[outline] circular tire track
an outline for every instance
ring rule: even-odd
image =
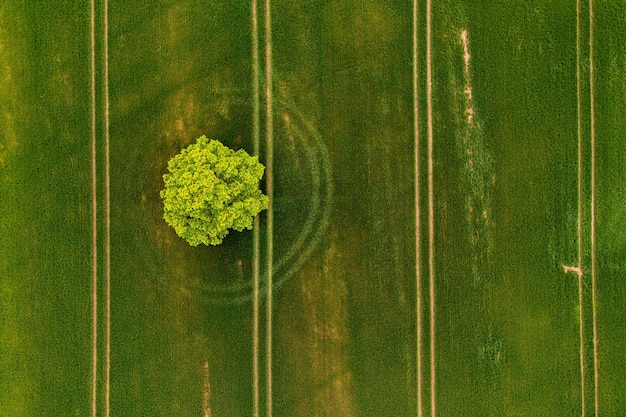
[[[308,209],[302,223],[298,222],[300,230],[294,240],[282,248],[276,247],[276,261],[273,267],[273,289],[279,288],[302,267],[319,245],[324,235],[332,207],[333,190],[330,157],[322,137],[295,104],[283,95],[278,94],[275,98],[276,120],[278,115],[284,117],[285,123],[276,126],[276,137],[282,137],[281,142],[275,143],[275,168],[280,167],[281,173],[290,175],[301,180],[306,186],[298,189],[298,194],[288,197],[280,194],[280,178],[278,178],[275,196],[275,206],[303,203]],[[240,304],[252,300],[253,285],[252,276],[248,280],[229,283],[211,283],[208,278],[203,278],[201,288],[206,303],[217,305]],[[263,297],[267,292],[267,271],[260,270],[260,293]],[[248,105],[251,101],[243,99],[241,95],[231,99],[234,105]],[[281,229],[277,223],[276,239],[280,241]],[[266,233],[262,216],[261,233]],[[290,213],[285,212],[285,220],[289,221]],[[303,158],[305,163],[297,164]],[[281,217],[275,214],[279,222]]]

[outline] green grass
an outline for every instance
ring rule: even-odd
[[[413,233],[413,191],[412,106],[410,62],[411,44],[410,7],[400,7],[393,2],[334,2],[324,5],[308,4],[295,7],[289,2],[274,2],[274,66],[299,109],[318,129],[327,146],[333,173],[333,210],[320,248],[298,274],[284,286],[277,300],[276,326],[290,331],[276,333],[276,375],[285,375],[274,383],[282,399],[276,406],[277,415],[409,415],[415,395],[412,354],[413,327],[411,299],[414,295],[414,247],[410,244]]]
[[[223,246],[214,250],[188,247],[162,220],[162,207],[159,195],[168,159],[198,136],[205,134],[236,148],[236,135],[240,133],[245,144],[250,144],[249,121],[233,125],[231,117],[242,119],[238,89],[249,95],[250,77],[249,28],[249,17],[239,6],[213,3],[179,2],[157,6],[110,4],[111,137],[112,227],[112,300],[113,324],[111,409],[122,415],[201,415],[203,405],[203,369],[205,361],[209,362],[212,412],[218,415],[248,415],[251,408],[251,312],[237,307],[224,308],[206,306],[201,288],[204,283],[217,283],[240,279],[238,261],[247,278],[250,274],[251,234],[237,234],[228,237]]]
[[[437,414],[444,416],[581,415],[577,279],[561,267],[577,263],[577,169],[576,4],[557,1],[446,1],[432,3],[436,353],[430,352],[429,314],[426,52],[426,2],[419,1],[418,36],[421,234],[423,412],[431,410],[430,359],[435,355]],[[415,201],[411,2],[345,0],[297,2],[272,1],[274,92],[274,203],[273,388],[274,416],[413,416],[417,414],[416,350]],[[146,5],[112,0],[109,4],[109,45],[111,262],[111,415],[201,415],[208,404],[214,417],[252,415],[252,233],[232,233],[219,248],[191,248],[164,223],[159,195],[168,159],[200,135],[217,138],[230,147],[252,149],[252,38],[249,2],[181,1]],[[91,122],[89,2],[3,6],[0,10],[0,337],[0,415],[89,415],[91,408]],[[595,33],[596,80],[598,321],[601,415],[616,415],[624,409],[624,246],[624,43],[626,11],[616,0],[597,5]],[[96,2],[96,64],[98,236],[98,409],[104,408],[105,201],[103,3]],[[590,130],[588,8],[583,4],[582,45],[584,295],[587,415],[594,411],[593,338],[590,271]],[[264,5],[259,3],[261,73],[265,66]],[[469,78],[465,71],[461,31],[466,29],[469,41]],[[261,407],[265,410],[265,351],[261,350]],[[261,346],[265,346],[265,306],[261,306]],[[261,215],[261,242],[266,242],[266,217]],[[208,366],[210,396],[206,404],[205,362]],[[473,124],[468,124],[466,109],[474,109]]]
[[[626,400],[622,394],[626,389],[623,376],[626,370],[622,359],[626,353],[623,341],[626,336],[623,313],[626,307],[626,289],[623,278],[625,270],[623,261],[626,253],[626,231],[624,221],[626,198],[626,170],[623,140],[626,128],[623,116],[626,106],[624,85],[626,81],[625,39],[624,32],[626,25],[626,8],[620,2],[609,2],[596,6],[595,54],[596,72],[597,156],[597,201],[598,255],[598,322],[600,373],[600,408],[603,415],[618,416],[626,407]]]
[[[90,266],[89,161],[88,72],[82,71],[88,53],[86,15],[68,5],[50,8],[40,4],[27,9],[16,5],[2,8],[3,77],[1,114],[4,121],[2,125],[1,209],[2,262],[2,327],[1,380],[0,414],[16,416],[27,415],[86,415],[90,407]],[[66,21],[66,25],[55,25],[60,20]]]

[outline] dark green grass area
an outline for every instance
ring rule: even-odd
[[[332,213],[327,220],[326,231],[318,249],[300,271],[279,292],[276,301],[275,371],[277,376],[275,387],[280,399],[275,405],[276,415],[327,416],[365,415],[390,416],[408,416],[415,413],[415,310],[414,239],[412,86],[411,81],[412,33],[410,5],[393,2],[351,1],[311,2],[294,7],[291,2],[273,2],[273,46],[275,77],[280,80],[277,90],[285,86],[297,108],[318,131],[327,148],[332,170],[333,191]],[[275,235],[277,241],[289,238],[289,232]],[[276,164],[289,164],[279,160]]]
[[[623,394],[626,390],[626,363],[623,359],[626,354],[625,342],[626,336],[626,285],[624,279],[626,272],[624,261],[626,256],[626,147],[624,143],[626,124],[624,117],[626,106],[626,7],[622,2],[614,1],[596,5],[595,14],[595,75],[597,162],[597,241],[598,301],[597,305],[599,348],[599,371],[600,379],[599,390],[601,415],[618,416],[626,409],[626,398]]]
[[[410,28],[407,11],[390,4],[367,4],[355,18],[346,16],[355,32],[384,19],[384,27],[402,26],[386,36],[384,46],[373,36],[355,52],[338,33],[341,28],[333,19],[337,8],[345,14],[344,6],[337,2],[326,7],[273,5],[275,81],[275,280],[282,284],[276,296],[276,326],[274,355],[276,415],[314,415],[321,412],[350,415],[358,411],[380,415],[409,415],[414,406],[411,288],[413,265],[411,240],[413,219],[412,189],[413,179],[410,69]],[[142,7],[112,6],[111,59],[112,226],[113,316],[112,408],[130,413],[174,410],[178,413],[196,413],[202,408],[202,360],[209,360],[212,412],[218,415],[250,415],[252,387],[251,303],[225,307],[213,306],[213,301],[228,302],[227,285],[235,298],[247,293],[238,290],[249,285],[251,273],[251,233],[232,235],[218,248],[187,248],[162,221],[158,193],[167,159],[201,133],[218,138],[230,146],[251,148],[251,73],[250,10],[225,5],[180,3],[147,13]],[[385,45],[395,49],[393,60],[385,61]],[[338,69],[337,61],[353,62],[358,64]],[[380,189],[385,190],[380,199],[367,197]],[[376,48],[375,59],[366,56],[369,48]],[[262,41],[264,10],[259,10]],[[264,387],[265,362],[262,358],[261,380]],[[371,303],[372,290],[381,303]],[[290,327],[291,322],[301,322],[304,327]],[[398,328],[387,324],[398,321],[404,324]],[[390,272],[399,278],[387,280]]]
[[[328,6],[273,4],[275,144],[275,281],[280,282],[276,296],[274,375],[275,410],[277,415],[355,414],[410,415],[414,407],[413,311],[411,306],[413,274],[413,224],[413,184],[410,52],[410,10],[397,8],[393,3],[359,5],[357,16],[348,16],[346,6],[336,1]],[[149,12],[140,6],[112,6],[111,56],[112,230],[113,314],[112,408],[126,412],[157,412],[196,413],[202,408],[202,360],[209,360],[212,412],[218,415],[250,415],[252,387],[252,311],[250,302],[223,307],[213,305],[250,295],[251,259],[251,233],[231,235],[220,248],[189,248],[162,222],[159,195],[167,159],[201,133],[218,138],[230,146],[251,149],[251,72],[250,9],[216,4],[180,3]],[[382,19],[381,27],[399,28],[370,37],[355,51],[351,46],[361,29],[374,26]],[[261,71],[264,67],[263,8],[259,10],[261,38]],[[351,27],[344,29],[333,19],[340,11]],[[265,360],[262,348],[261,388],[265,387]],[[395,51],[389,61],[386,47]],[[343,40],[342,30],[353,38]]]
[[[91,231],[90,224],[89,76],[88,67],[88,9],[66,2],[51,7],[44,5],[4,5],[1,12],[2,80],[0,112],[2,117],[0,183],[0,248],[2,347],[0,351],[0,414],[10,416],[38,415],[42,416],[87,415],[91,407],[90,397],[91,351],[90,286],[91,281],[90,254]]]
[[[251,122],[251,70],[250,9],[239,4],[224,2],[169,2],[157,6],[111,2],[110,6],[111,190],[112,319],[111,408],[122,415],[202,415],[204,405],[210,406],[212,415],[250,415],[252,407],[252,311],[250,305],[222,307],[213,303],[213,287],[226,288],[226,295],[216,290],[218,303],[238,294],[235,288],[251,280],[252,232],[231,234],[220,247],[190,247],[169,228],[162,218],[162,204],[159,196],[168,159],[201,135],[218,139],[228,146],[252,151]],[[210,384],[210,397],[204,398]]]
[[[574,275],[564,275],[562,266],[576,262],[577,165],[576,104],[576,9],[560,2],[466,3],[443,2],[433,6],[433,51],[435,171],[438,381],[438,405],[441,415],[575,415],[580,409],[580,367],[578,356],[577,282]],[[461,32],[466,29],[470,56],[468,81]],[[472,122],[467,118],[472,107]]]
[[[567,416],[581,414],[578,278],[562,270],[577,263],[577,175],[576,4],[557,1],[443,1],[432,3],[432,35],[434,175],[435,353],[430,350],[428,243],[426,1],[418,2],[420,257],[422,296],[423,413],[432,410],[430,360],[435,354],[437,413],[442,416]],[[275,416],[413,416],[417,414],[416,275],[412,2],[345,0],[295,2],[274,0],[272,4],[274,190],[273,407]],[[251,416],[253,403],[252,232],[230,234],[220,247],[190,247],[164,222],[159,194],[168,160],[202,134],[252,153],[253,73],[251,3],[203,0],[136,3],[113,0],[108,3],[109,89],[110,105],[111,415],[202,416]],[[91,122],[89,1],[0,7],[0,414],[4,416],[88,416],[91,409]],[[625,9],[616,0],[596,6],[596,86],[598,319],[601,415],[618,415],[624,408],[624,236],[624,44]],[[593,340],[590,268],[591,197],[588,9],[583,5],[581,57],[583,152],[584,341],[588,416],[593,410]],[[105,199],[103,2],[96,2],[96,64],[98,236],[98,410],[104,406]],[[259,1],[261,162],[265,162],[265,8]],[[260,306],[260,405],[264,416],[266,390],[265,305]],[[267,220],[261,215],[261,303],[265,303]],[[465,63],[461,31],[467,30],[469,67]]]

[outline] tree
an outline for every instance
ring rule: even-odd
[[[176,230],[177,235],[185,239],[191,246],[220,244],[231,229],[237,230],[252,229],[253,219],[260,211],[267,209],[268,199],[258,187],[265,169],[256,156],[251,156],[243,150],[234,151],[216,140],[209,140],[203,135],[168,162],[168,173],[163,176],[165,187],[160,193],[164,206],[164,220]]]

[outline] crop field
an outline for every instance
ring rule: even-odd
[[[517,416],[624,416],[626,405],[626,6],[622,0],[300,0],[187,0],[148,2],[109,0],[7,1],[0,1],[0,416],[382,417]],[[160,193],[168,160],[202,134],[257,155],[266,166],[262,188],[270,199],[269,209],[258,216],[253,232],[231,233],[219,247],[190,247],[164,222]]]

